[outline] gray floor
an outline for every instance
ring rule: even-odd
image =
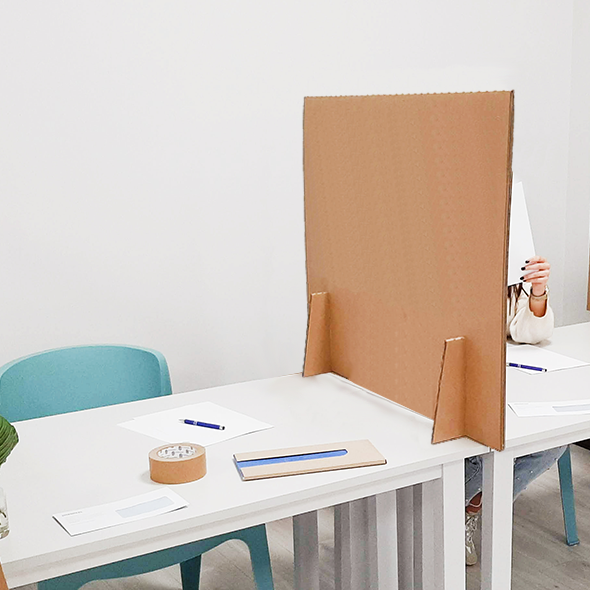
[[[564,542],[557,471],[554,467],[530,486],[515,502],[513,590],[587,590],[590,576],[590,451],[577,447],[572,447],[578,526],[581,542],[578,547],[567,547]],[[255,590],[247,551],[240,542],[226,544],[206,554],[203,561],[201,590]],[[293,590],[292,576],[293,558],[290,520],[284,520],[268,524],[268,531],[276,590]],[[94,582],[85,586],[85,590],[177,590],[181,588],[178,566],[151,574],[122,580]],[[320,514],[321,553],[322,573],[321,590],[332,590],[333,551],[332,514],[327,510]],[[468,590],[479,588],[479,567],[468,567]],[[21,588],[33,590],[34,585]]]

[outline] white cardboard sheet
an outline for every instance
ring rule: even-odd
[[[508,270],[508,286],[521,283],[520,277],[524,275],[521,269],[524,265],[525,261],[535,256],[535,250],[530,222],[522,182],[513,184],[510,222],[509,245]]]
[[[152,437],[162,441],[171,443],[186,442],[206,446],[240,436],[273,427],[269,424],[210,402],[202,402],[142,416],[120,424],[123,427]],[[188,419],[226,426],[224,430],[218,430],[181,423],[181,419]]]
[[[526,345],[522,344],[516,345],[508,344],[506,352],[506,362],[545,368],[548,372],[553,371],[574,368],[584,366],[590,363],[583,361],[531,345]],[[543,372],[518,368],[508,368],[511,370],[519,370],[532,375],[542,375]]]

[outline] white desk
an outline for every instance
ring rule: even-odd
[[[417,541],[401,526],[400,574],[401,588],[409,587],[413,575],[424,588],[464,589],[463,459],[486,451],[484,447],[466,439],[431,446],[432,422],[329,374],[305,379],[296,375],[204,390],[104,408],[16,423],[21,440],[0,472],[0,482],[7,491],[11,532],[0,544],[0,558],[10,587],[18,586],[294,515],[296,588],[318,589],[317,538],[314,528],[315,510],[340,504],[336,511],[337,541],[337,587],[343,590],[397,589],[396,556],[396,515],[408,519],[404,506],[396,510],[396,501],[409,504],[418,502],[422,516],[441,508],[445,524],[438,528],[436,519],[418,518],[417,540],[423,537],[426,554],[417,574],[405,555]],[[121,422],[151,412],[207,400],[274,424],[274,428],[210,446],[207,450],[208,473],[202,480],[173,487],[190,504],[188,508],[154,518],[71,537],[52,519],[51,514],[118,500],[152,490],[157,485],[148,478],[148,452],[162,442],[117,426]],[[388,460],[388,465],[248,482],[241,481],[231,458],[234,452],[369,438]],[[424,483],[422,487],[405,489],[398,496],[391,490]]]
[[[590,438],[590,415],[580,416],[518,418],[511,409],[507,407],[506,424],[506,446],[504,452],[492,452],[484,457],[484,496],[482,520],[482,590],[509,590],[511,585],[513,464],[514,458],[538,451]],[[590,399],[590,366],[578,368],[536,375],[530,375],[513,368],[507,368],[507,401],[544,401]],[[543,345],[547,349],[590,362],[590,322],[556,329],[550,343]]]

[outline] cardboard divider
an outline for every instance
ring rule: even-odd
[[[383,96],[314,97],[305,99],[304,132],[305,212],[309,317],[304,376],[331,371],[427,417],[437,420],[433,441],[455,436],[463,421],[468,437],[498,450],[504,447],[506,299],[509,211],[512,183],[513,92],[477,93]],[[460,347],[465,347],[465,403],[450,384]],[[465,338],[465,344],[444,344],[458,334]],[[441,378],[441,360],[446,345],[447,360]]]

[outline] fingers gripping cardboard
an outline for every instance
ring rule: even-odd
[[[304,123],[305,217],[308,291],[310,310],[304,375],[331,371],[432,419],[442,420],[455,405],[448,405],[445,368],[441,379],[441,364],[447,340],[460,335],[465,338],[465,365],[465,380],[464,419],[467,436],[496,449],[504,447],[506,282],[508,221],[512,175],[513,94],[507,91],[463,94],[306,98]],[[442,423],[435,430],[435,441],[460,435]],[[448,424],[461,424],[461,418],[455,417]],[[455,353],[448,348],[447,364]]]

